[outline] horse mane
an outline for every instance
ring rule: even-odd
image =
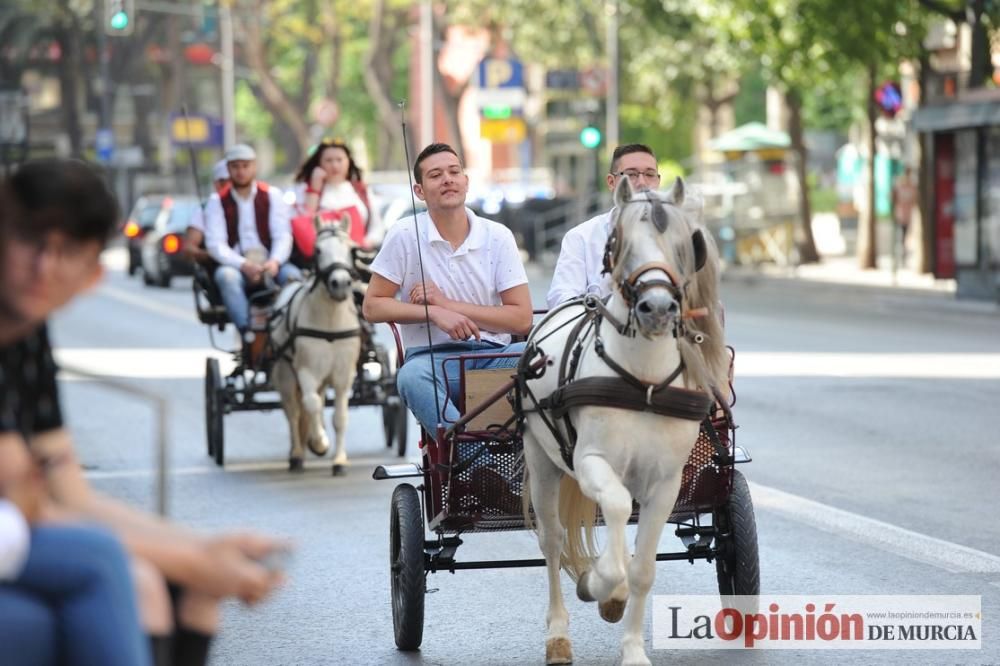
[[[696,193],[685,193],[683,183],[679,179],[681,203],[673,203],[677,185],[665,199],[652,190],[633,194],[632,204],[648,201],[654,205],[662,205],[668,214],[667,230],[657,236],[656,241],[668,264],[673,267],[682,283],[686,283],[684,308],[688,311],[704,307],[708,313],[704,317],[686,320],[685,324],[689,332],[702,334],[703,340],[699,345],[682,336],[678,340],[678,349],[686,367],[689,386],[697,386],[709,391],[717,389],[723,392],[728,382],[730,357],[725,345],[719,289],[720,274],[718,249],[710,233],[699,223],[703,201]],[[692,235],[699,230],[704,238],[707,257],[701,269],[697,271]],[[623,205],[616,209],[616,220],[624,215],[650,215],[650,207]],[[618,286],[625,277],[625,261],[619,261],[612,272],[613,283]],[[626,232],[618,242],[622,244],[621,256],[627,256],[631,248],[631,240]]]

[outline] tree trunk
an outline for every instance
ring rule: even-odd
[[[80,121],[81,111],[77,83],[82,79],[80,64],[83,60],[80,39],[79,27],[73,16],[72,10],[62,2],[61,19],[55,30],[55,34],[61,49],[61,65],[58,69],[60,92],[60,110],[70,149],[70,154],[76,158],[83,154],[82,129]]]
[[[295,131],[284,119],[277,108],[273,106],[269,98],[264,94],[259,85],[251,83],[250,88],[256,99],[262,103],[271,116],[273,124],[273,132],[278,145],[284,147],[284,163],[276,165],[289,170],[295,169],[304,159],[304,151],[299,145]]]
[[[288,125],[294,135],[296,147],[285,146],[288,155],[295,153],[298,157],[306,150],[310,142],[309,130],[303,109],[296,108],[287,95],[271,74],[266,49],[266,44],[262,38],[258,21],[254,19],[243,22],[244,32],[244,51],[248,64],[257,76],[260,91],[269,107],[273,110],[275,116]],[[263,5],[257,5],[257,13],[264,14]],[[289,158],[288,162],[298,162],[297,157],[294,161]]]
[[[934,226],[932,189],[933,185],[933,163],[930,158],[931,152],[928,148],[934,134],[922,133],[919,137],[918,199],[919,215],[916,221],[911,220],[912,229],[910,233],[917,241],[916,246],[915,269],[921,273],[931,272],[933,268],[932,250],[934,241]],[[928,75],[931,71],[929,51],[922,49],[918,65],[919,69],[918,77],[920,90],[919,107],[925,105]]]
[[[983,16],[985,9],[985,0],[972,0],[969,4],[972,16],[970,53],[971,58],[968,88],[979,88],[984,87],[987,81],[991,78],[992,70],[990,43],[986,25],[983,20]]]
[[[386,27],[388,11],[386,5],[386,0],[375,0],[369,31],[369,50],[364,71],[365,86],[376,108],[380,132],[377,135],[379,141],[376,160],[376,169],[385,169],[398,162],[393,160],[394,148],[402,144],[403,136],[398,114],[391,95],[391,58],[395,49],[389,47],[393,41]]]
[[[808,180],[808,152],[805,144],[802,117],[802,100],[798,91],[792,90],[785,93],[785,99],[789,112],[789,132],[792,148],[796,156],[796,172],[800,190],[799,204],[801,231],[798,243],[799,264],[809,264],[818,262],[820,258],[816,248],[811,223],[812,217],[810,195]]]
[[[874,63],[869,65],[867,99],[868,141],[869,154],[866,170],[868,175],[867,208],[864,215],[859,221],[860,227],[858,237],[858,255],[859,264],[862,269],[873,269],[877,267],[876,227],[877,219],[875,188],[875,165],[877,145],[877,136],[876,123],[878,112],[874,95],[877,84],[877,69]]]

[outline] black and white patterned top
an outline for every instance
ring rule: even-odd
[[[47,331],[47,326],[43,324],[30,335],[0,349],[0,432],[19,432],[29,443],[32,435],[59,428],[63,425],[56,382],[56,367],[52,354]]]

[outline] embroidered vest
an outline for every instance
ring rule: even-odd
[[[262,244],[269,252],[271,248],[271,238],[269,224],[270,200],[267,183],[257,181],[257,194],[254,199],[254,207],[257,232]],[[220,193],[220,200],[227,226],[228,242],[231,247],[235,247],[239,240],[238,223],[238,206],[233,194],[231,185],[227,185]]]

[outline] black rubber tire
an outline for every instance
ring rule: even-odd
[[[732,595],[760,595],[760,574],[756,524],[751,496],[745,477],[738,471],[734,469],[732,491],[727,503],[715,511],[716,542],[722,549],[722,554],[716,561],[717,577],[720,593],[724,601]]]
[[[395,435],[396,419],[394,413],[395,409],[394,402],[399,399],[389,396],[381,407],[384,438],[387,448],[392,448],[395,440]]]
[[[426,577],[424,565],[424,530],[419,497],[416,489],[411,484],[403,483],[396,486],[391,501],[390,534],[390,568],[392,613],[395,643],[398,649],[404,651],[418,650],[422,642],[426,585]]]
[[[224,412],[222,403],[224,392],[218,360],[214,358],[207,358],[206,363],[205,399],[206,436],[208,453],[215,461],[218,466],[222,466],[224,462]]]

